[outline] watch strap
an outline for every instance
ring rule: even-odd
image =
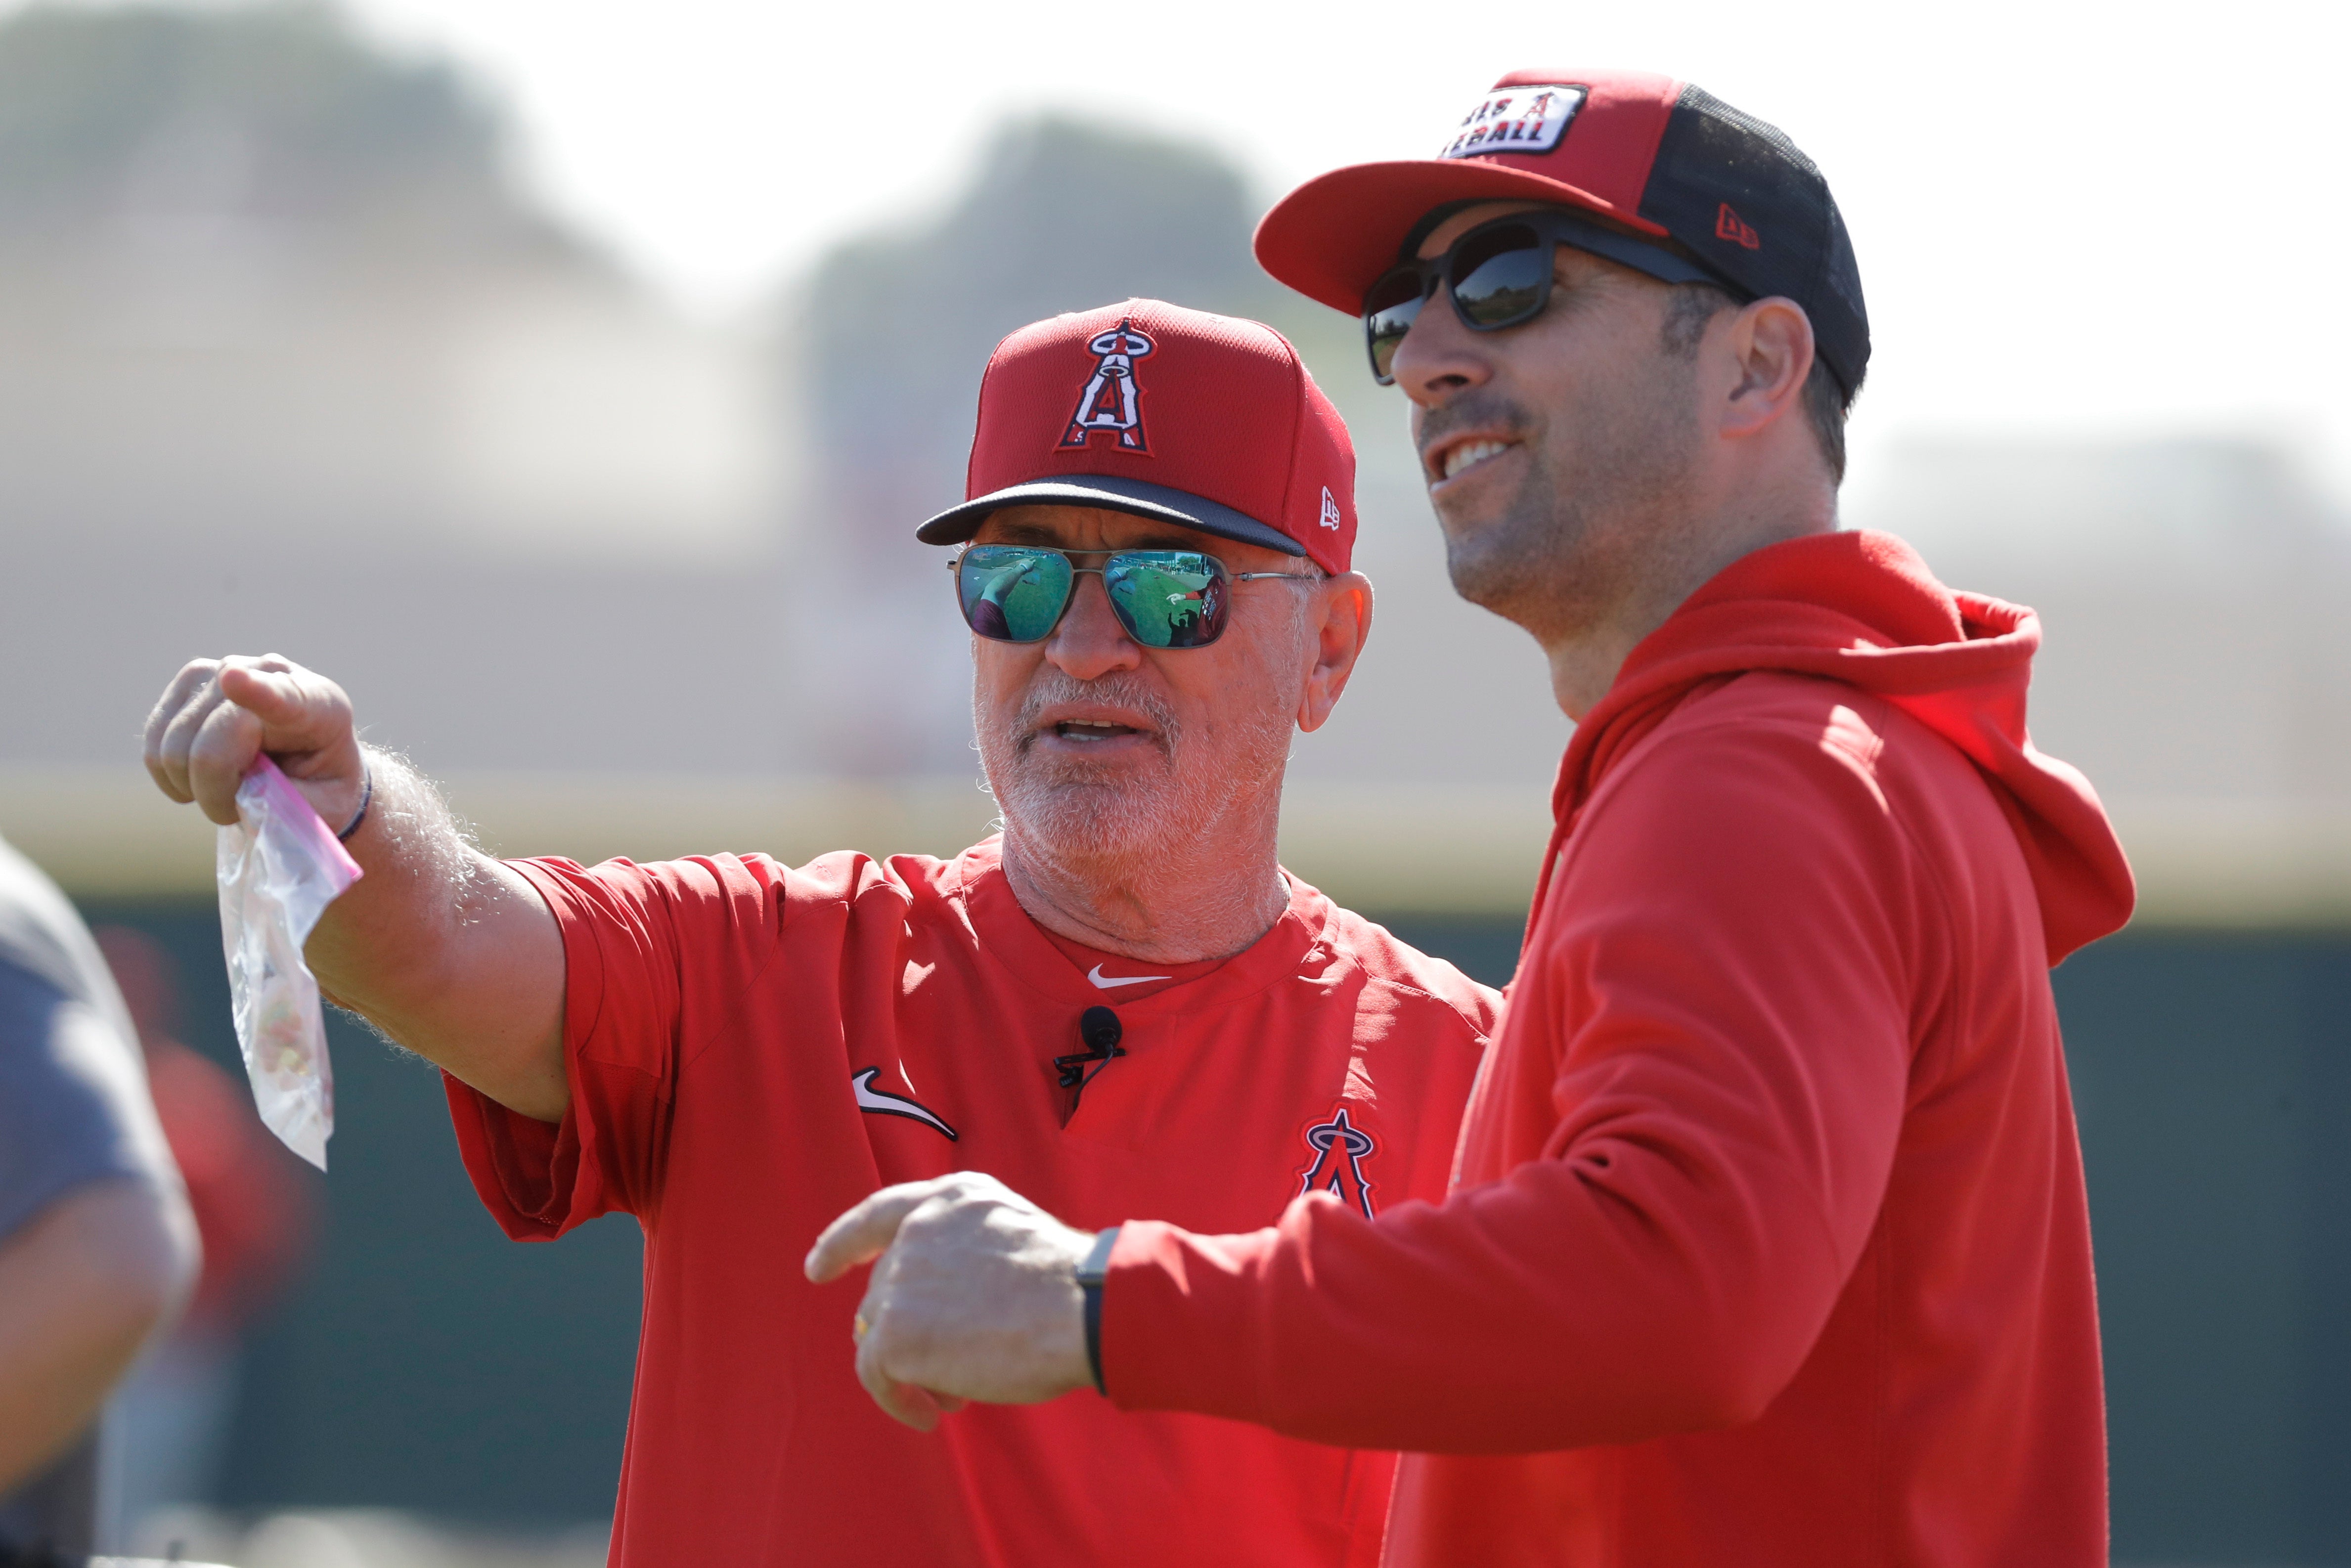
[[[1085,1259],[1079,1265],[1075,1276],[1082,1294],[1082,1318],[1088,1364],[1097,1391],[1107,1396],[1102,1370],[1101,1341],[1103,1289],[1110,1260],[1121,1228],[1113,1227],[1099,1232]]]

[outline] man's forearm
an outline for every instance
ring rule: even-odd
[[[96,1416],[112,1387],[155,1329],[173,1312],[193,1281],[199,1257],[193,1227],[180,1198],[136,1178],[115,1178],[78,1188],[55,1201],[0,1244],[0,1494],[5,1494],[66,1449]]]
[[[1123,1409],[1182,1409],[1250,1421],[1321,1443],[1428,1452],[1521,1453],[1630,1442],[1751,1421],[1798,1370],[1845,1278],[1845,1265],[1809,1203],[1768,1165],[1726,1180],[1689,1179],[1672,1163],[1616,1148],[1606,1164],[1573,1157],[1530,1162],[1499,1181],[1453,1194],[1442,1206],[1404,1206],[1371,1222],[1340,1203],[1295,1199],[1276,1228],[1234,1237],[1197,1237],[1154,1221],[1124,1225],[1104,1295],[1101,1345],[1108,1393]]]
[[[142,761],[168,798],[195,804],[216,824],[239,821],[238,790],[257,757],[268,756],[345,844],[365,874],[331,904],[308,939],[305,954],[327,994],[491,1098],[524,1114],[558,1121],[569,1100],[560,1048],[565,970],[561,937],[553,916],[520,873],[478,854],[464,838],[436,790],[401,758],[360,744],[351,701],[337,684],[277,654],[190,660],[168,685],[147,720]]]
[[[541,900],[521,875],[472,846],[435,787],[399,756],[371,747],[365,751],[373,790],[365,819],[346,844],[365,874],[327,909],[305,951],[324,992],[339,1005],[363,1016],[392,1039],[516,1110],[549,1120],[559,1119],[567,1098],[557,1044],[560,1028],[562,958],[559,936]]]
[[[484,858],[472,847],[437,789],[398,755],[370,747],[363,749],[372,788],[364,820],[344,845],[363,871],[362,878],[329,906],[308,943],[306,955],[321,985],[341,1005],[388,1026],[389,1017],[409,1013],[452,961],[452,948],[465,923],[469,903],[486,892]]]

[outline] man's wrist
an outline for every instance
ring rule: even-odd
[[[360,752],[361,789],[356,808],[346,823],[336,834],[337,841],[348,843],[366,821],[372,799],[372,769],[363,747]]]
[[[1110,1259],[1121,1228],[1113,1226],[1098,1233],[1084,1259],[1077,1265],[1076,1279],[1082,1293],[1082,1317],[1087,1363],[1096,1391],[1107,1396],[1101,1352],[1101,1330],[1103,1290]]]

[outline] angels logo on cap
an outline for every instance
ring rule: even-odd
[[[1095,431],[1115,432],[1119,447],[1131,451],[1146,451],[1134,361],[1154,352],[1155,345],[1149,336],[1134,329],[1131,319],[1123,319],[1117,327],[1093,336],[1086,346],[1099,361],[1079,397],[1076,408],[1060,444],[1064,447],[1082,447]]]
[[[1328,573],[1348,571],[1357,528],[1353,451],[1343,423],[1286,339],[1263,323],[1194,310],[1151,298],[1133,299],[1031,323],[1000,341],[983,374],[964,500],[924,522],[916,537],[932,545],[969,541],[994,511],[1019,507],[1064,507],[1115,511],[1312,560]]]

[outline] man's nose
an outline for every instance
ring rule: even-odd
[[[1044,648],[1046,659],[1074,680],[1092,681],[1114,671],[1138,668],[1142,662],[1142,650],[1127,633],[1111,608],[1100,572],[1081,572],[1075,577],[1071,602]]]
[[[1435,406],[1491,378],[1491,368],[1485,352],[1484,335],[1472,332],[1464,327],[1454,310],[1448,287],[1441,283],[1417,314],[1395,350],[1389,367],[1396,383],[1415,402],[1426,408]]]

